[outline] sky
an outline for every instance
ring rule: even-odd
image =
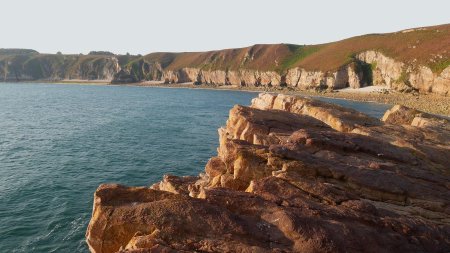
[[[330,42],[362,34],[392,32],[408,28],[450,23],[450,1],[446,0],[409,1],[403,0],[379,0],[373,1],[351,0],[330,1],[318,0],[309,1],[291,0],[225,0],[159,0],[0,0],[0,48],[31,48],[43,53],[87,53],[92,50],[118,53],[145,54],[152,52],[165,52],[202,51],[249,46],[255,44],[277,43],[314,44]]]

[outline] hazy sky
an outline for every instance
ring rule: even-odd
[[[0,48],[32,48],[41,52],[52,53],[59,51],[66,53],[86,53],[92,50],[104,50],[120,53],[144,54],[159,51],[200,51],[247,46],[259,43],[282,43],[311,44],[328,42],[343,39],[347,37],[369,33],[391,32],[412,27],[450,23],[450,1],[446,0],[407,1],[395,0],[378,0],[374,1],[352,0],[313,0],[309,1],[283,0],[270,1],[262,0],[162,0],[158,1],[142,0],[0,0]]]

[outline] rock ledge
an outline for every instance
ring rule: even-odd
[[[380,120],[350,109],[310,99],[283,95],[262,94],[248,107],[237,105],[231,109],[227,125],[219,130],[220,143],[217,156],[210,159],[203,173],[196,177],[180,177],[168,175],[160,182],[150,187],[130,187],[108,184],[100,186],[95,193],[93,214],[86,235],[91,252],[329,252],[448,252],[450,248],[450,129],[448,120],[404,107],[395,106]]]

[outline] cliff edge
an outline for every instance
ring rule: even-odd
[[[260,94],[249,107],[237,105],[231,110],[225,127],[219,129],[220,146],[216,157],[211,158],[200,176],[182,177],[166,175],[161,182],[151,186],[135,187],[107,184],[101,185],[95,193],[93,212],[86,236],[91,252],[330,252],[447,252],[450,248],[450,170],[449,166],[450,148],[450,129],[448,120],[397,105],[386,112],[382,121],[350,109],[306,98],[282,95]]]

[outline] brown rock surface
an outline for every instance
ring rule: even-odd
[[[309,99],[280,95],[262,94],[252,102],[252,107],[236,106],[231,110],[226,126],[219,130],[220,144],[217,157],[212,157],[199,177],[164,176],[163,181],[151,187],[128,187],[117,185],[100,185],[95,194],[93,215],[87,231],[87,241],[92,252],[448,252],[450,248],[450,131],[447,120],[402,107],[394,107],[380,120],[346,108]]]

